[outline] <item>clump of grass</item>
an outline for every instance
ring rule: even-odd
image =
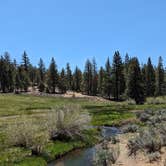
[[[32,150],[32,153],[37,154],[43,153],[42,152],[42,151],[46,143],[48,142],[49,138],[48,132],[46,130],[42,130],[41,132],[41,126],[35,124],[32,119],[28,119],[27,117],[22,117],[21,119],[16,121],[11,125],[9,125],[6,131],[6,143],[10,146],[24,147]]]
[[[50,135],[52,139],[73,139],[77,137],[81,138],[83,137],[83,133],[82,131],[86,129],[91,120],[89,114],[86,113],[82,111],[81,107],[78,105],[67,105],[60,108],[52,110],[52,111],[49,116],[50,116],[49,119],[48,128],[50,132]]]

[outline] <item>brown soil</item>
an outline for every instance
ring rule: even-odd
[[[29,87],[28,90],[29,91],[25,94],[28,94],[36,96],[46,96],[57,97],[72,98],[81,98],[95,101],[104,102],[110,102],[110,101],[103,98],[102,97],[92,96],[85,95],[81,93],[79,93],[72,91],[68,91],[64,94],[53,94],[43,93],[39,92],[38,88],[36,87]]]

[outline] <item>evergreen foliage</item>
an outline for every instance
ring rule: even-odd
[[[137,104],[142,104],[144,102],[145,98],[143,85],[143,81],[140,67],[138,60],[135,56],[134,58],[131,59],[130,62],[128,74],[127,87],[127,93],[128,97],[129,97],[135,100]]]
[[[30,89],[37,89],[41,92],[54,93],[64,93],[71,90],[78,92],[82,92],[84,94],[96,96],[101,96],[108,99],[115,99],[116,101],[131,98],[135,100],[137,104],[143,103],[146,97],[152,97],[157,96],[166,95],[166,71],[164,68],[162,57],[159,57],[158,67],[154,67],[150,58],[148,58],[147,64],[145,64],[140,67],[137,57],[131,58],[126,54],[124,62],[121,57],[119,51],[116,51],[113,57],[112,66],[109,58],[106,60],[105,68],[101,67],[98,71],[97,64],[95,58],[92,59],[92,61],[88,59],[85,64],[85,68],[83,73],[77,66],[72,73],[69,62],[66,65],[66,69],[63,68],[59,73],[54,57],[51,61],[48,69],[46,68],[42,59],[40,59],[37,67],[32,65],[26,52],[24,51],[21,64],[17,64],[16,60],[12,61],[8,52],[5,52],[0,58],[0,92],[6,93],[13,92],[18,93],[22,92],[26,92]]]

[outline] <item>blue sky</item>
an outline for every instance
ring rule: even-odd
[[[97,66],[104,65],[108,56],[112,59],[114,51],[119,50],[123,58],[127,51],[130,56],[137,56],[141,62],[146,62],[148,57],[150,56],[154,64],[157,64],[158,57],[161,56],[165,59],[164,64],[166,61],[166,0],[0,0],[0,51],[1,55],[5,51],[9,51],[12,58],[16,58],[20,62],[23,51],[26,50],[33,64],[36,65],[41,56],[47,66],[49,64],[51,57],[54,57],[59,67],[65,67],[66,62],[70,62],[72,68],[76,65],[83,69],[86,59],[95,57],[98,64]]]

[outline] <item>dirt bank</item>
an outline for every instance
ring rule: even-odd
[[[158,161],[151,163],[149,162],[148,157],[143,154],[144,153],[139,153],[136,157],[132,156],[130,157],[128,156],[128,152],[127,145],[128,139],[132,138],[135,135],[131,134],[124,134],[119,136],[120,141],[119,145],[116,146],[119,146],[120,150],[120,155],[117,161],[114,165],[115,166],[164,166],[164,162],[166,159],[166,148],[163,148],[162,150],[161,159]],[[109,146],[111,147],[112,145],[110,144]]]

